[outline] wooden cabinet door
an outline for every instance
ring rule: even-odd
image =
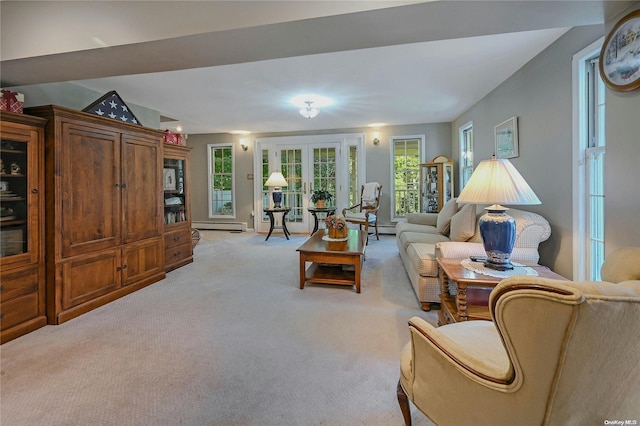
[[[77,257],[66,261],[59,265],[60,277],[59,285],[62,289],[61,294],[60,308],[57,312],[69,309],[98,297],[109,293],[120,287],[121,281],[121,258],[119,249],[102,251],[97,254]]]
[[[40,244],[43,227],[40,222],[44,204],[44,192],[42,186],[41,174],[43,157],[40,152],[43,135],[42,130],[23,124],[3,121],[0,126],[0,138],[3,142],[0,146],[0,157],[4,163],[4,168],[0,175],[0,179],[8,188],[10,196],[0,196],[0,205],[14,212],[14,218],[0,223],[0,267],[18,267],[37,263],[40,258],[40,252],[42,248]],[[21,167],[21,171],[15,174],[11,173],[9,168],[13,160]],[[4,251],[6,244],[12,244],[11,250]]]
[[[61,251],[64,258],[114,247],[121,243],[120,228],[121,215],[120,160],[120,138],[119,133],[71,122],[62,122],[62,132],[59,151],[57,157],[56,172],[59,184],[55,189],[62,202],[55,208],[61,208],[60,212],[56,211],[56,215],[60,223],[56,227],[61,226]]]
[[[151,276],[164,273],[164,251],[161,237],[155,238],[127,245],[123,250],[122,281],[124,285],[129,285]]]
[[[158,236],[162,230],[162,199],[158,190],[161,186],[161,170],[160,140],[133,134],[122,134],[122,141],[122,178],[123,234],[124,244]]]

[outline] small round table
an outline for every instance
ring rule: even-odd
[[[285,237],[289,240],[290,234],[286,226],[286,215],[290,212],[291,208],[276,208],[270,209],[265,208],[264,211],[268,216],[270,220],[270,229],[265,241],[267,241],[275,228],[274,224],[275,220],[274,217],[274,213],[282,213],[282,224],[281,229],[283,230]]]
[[[334,215],[335,213],[336,208],[334,207],[322,208],[318,208],[312,207],[314,208],[308,208],[308,211],[313,215],[314,221],[314,226],[313,230],[310,235],[316,234],[314,233],[318,231],[319,224],[319,220],[317,216],[318,213],[324,213],[326,218],[326,216]]]

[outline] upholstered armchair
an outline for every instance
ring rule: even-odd
[[[493,321],[467,321],[435,328],[417,316],[409,321],[411,340],[402,351],[398,398],[407,425],[411,424],[409,400],[437,425],[569,425],[606,424],[605,420],[640,420],[640,366],[638,359],[640,348],[640,248],[624,248],[611,254],[602,267],[602,282],[559,281],[527,276],[516,276],[505,279],[492,291],[489,302]]]
[[[375,182],[365,183],[361,188],[360,201],[358,204],[342,209],[342,215],[348,223],[358,224],[362,230],[363,225],[366,234],[368,243],[368,229],[371,224],[375,227],[375,234],[378,241],[379,238],[377,214],[379,207],[382,186]]]

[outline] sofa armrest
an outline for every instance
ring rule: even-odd
[[[407,223],[410,223],[424,225],[436,226],[437,222],[438,214],[436,213],[409,213],[407,216]]]
[[[515,209],[510,209],[507,213],[515,219],[516,223],[516,238],[515,247],[528,248],[533,248],[537,249],[540,243],[548,239],[551,234],[551,229],[550,225],[546,219],[537,213]]]

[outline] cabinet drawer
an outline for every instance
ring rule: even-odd
[[[165,250],[165,263],[168,265],[172,264],[185,259],[192,256],[192,250],[191,243],[190,240],[187,244],[183,244],[179,246],[169,248]]]
[[[165,249],[169,249],[169,248],[178,246],[183,245],[187,243],[191,244],[191,233],[188,229],[183,231],[178,231],[165,234],[164,239]]]
[[[6,330],[17,325],[39,316],[39,298],[38,293],[34,292],[33,293],[18,297],[8,301],[3,301],[0,307],[0,321],[2,330]]]
[[[3,303],[18,297],[38,292],[38,268],[35,267],[30,269],[23,269],[16,271],[3,272],[0,277],[0,297]]]

